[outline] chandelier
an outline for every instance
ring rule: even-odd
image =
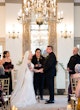
[[[18,18],[16,18],[20,21],[21,20],[25,22],[28,21],[34,21],[32,22],[36,21],[37,24],[40,25],[44,23],[44,22],[53,21],[57,22],[61,22],[63,18],[63,12],[62,11],[58,13],[57,12],[57,4],[56,0],[23,0],[22,6],[22,10],[20,10],[18,14]]]

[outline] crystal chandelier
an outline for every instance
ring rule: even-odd
[[[44,22],[53,21],[57,22],[61,22],[63,18],[63,12],[57,13],[57,4],[56,0],[23,0],[22,6],[22,10],[20,10],[18,14],[18,18],[16,19],[21,20],[23,20],[25,22],[29,20],[30,21],[36,21],[37,24],[40,25],[44,23]],[[58,17],[57,15],[58,13]]]

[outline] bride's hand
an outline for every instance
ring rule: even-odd
[[[43,68],[39,69],[39,72],[42,73],[43,73]]]
[[[36,73],[40,73],[38,72],[43,73],[43,69],[41,68],[42,69],[37,70],[39,69],[34,69],[35,74]]]

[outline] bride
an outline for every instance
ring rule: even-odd
[[[30,51],[27,51],[24,56],[23,61],[20,68],[18,75],[17,83],[15,88],[13,92],[12,91],[11,100],[11,106],[14,106],[23,108],[28,106],[29,105],[37,103],[36,102],[36,101],[33,85],[33,67],[34,67],[32,63],[31,64],[32,54]]]

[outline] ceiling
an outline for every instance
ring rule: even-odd
[[[21,3],[23,1],[21,0],[5,0],[6,3]],[[80,0],[56,0],[59,2],[69,2],[67,3],[72,2],[79,2],[80,4]]]
[[[22,0],[0,0],[0,3],[22,3]],[[72,2],[76,3],[80,3],[80,0],[57,0],[57,2],[62,3],[60,2],[67,3],[74,3]]]

